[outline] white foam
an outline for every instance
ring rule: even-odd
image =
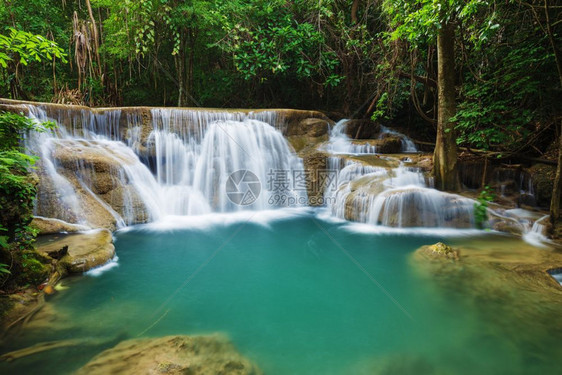
[[[297,208],[285,208],[269,210],[255,211],[242,211],[226,213],[213,213],[200,215],[182,216],[169,215],[150,223],[124,228],[118,231],[121,233],[133,230],[160,231],[169,231],[185,229],[206,231],[215,229],[218,226],[228,226],[237,224],[248,223],[268,228],[272,222],[286,220],[305,216],[313,210],[307,207],[299,207]]]
[[[98,277],[104,273],[114,268],[119,266],[118,260],[119,260],[118,256],[114,256],[113,258],[103,265],[93,268],[83,274],[85,275],[94,277]]]
[[[476,229],[460,229],[456,228],[434,227],[392,227],[380,225],[374,225],[366,223],[352,222],[347,222],[339,228],[352,233],[367,234],[394,234],[407,235],[449,237],[471,237],[483,235],[486,232]]]

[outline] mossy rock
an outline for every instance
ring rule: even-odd
[[[415,251],[427,259],[442,259],[459,260],[460,252],[452,248],[452,247],[441,242],[431,245],[424,246]]]
[[[123,341],[116,346],[101,353],[95,357],[87,364],[76,372],[77,375],[86,374],[90,375],[103,374],[181,374],[204,375],[216,374],[231,375],[259,375],[263,372],[252,362],[238,353],[232,344],[225,338],[219,335],[211,335],[209,336],[170,336],[158,338],[145,338]]]
[[[44,282],[48,277],[51,271],[50,260],[49,258],[33,250],[25,250],[20,252],[14,252],[15,262],[21,266],[21,271],[14,271],[13,274],[17,274],[16,279],[17,284],[22,285],[28,284],[36,286]]]
[[[38,251],[48,255],[59,252],[62,248],[67,247],[67,254],[60,259],[59,264],[70,273],[81,273],[104,264],[114,257],[115,253],[115,249],[112,240],[111,232],[104,229],[100,229],[83,233],[75,234],[60,235],[58,239],[44,244],[38,247]]]

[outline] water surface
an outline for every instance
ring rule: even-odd
[[[446,292],[432,281],[420,276],[412,264],[411,255],[420,246],[443,240],[454,243],[506,243],[526,245],[508,237],[472,231],[427,231],[373,230],[369,226],[324,220],[310,210],[242,215],[213,215],[197,218],[169,218],[165,223],[133,227],[116,233],[116,250],[119,258],[118,265],[96,276],[89,275],[63,280],[68,287],[47,300],[57,315],[46,321],[39,321],[8,342],[3,351],[24,347],[38,342],[75,338],[88,338],[93,344],[50,351],[0,366],[5,373],[65,374],[74,371],[102,350],[128,338],[184,334],[226,333],[241,353],[257,363],[268,374],[371,374],[380,369],[408,374],[441,373],[476,374],[506,374],[554,371],[562,364],[561,328],[555,325],[546,336],[540,329],[534,338],[509,336],[503,325],[487,318],[496,311],[485,302],[450,290]],[[499,311],[507,321],[518,319],[503,306]],[[532,330],[534,321],[520,322]]]

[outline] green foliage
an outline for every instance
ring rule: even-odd
[[[36,190],[36,182],[29,172],[37,158],[20,152],[22,138],[24,133],[31,130],[40,131],[45,131],[54,127],[53,123],[36,124],[31,120],[20,115],[9,113],[0,113],[0,210],[2,218],[0,225],[0,229],[3,233],[0,243],[2,248],[15,248],[24,249],[29,248],[32,244],[36,233],[28,227],[31,217]]]
[[[2,263],[0,263],[0,274],[11,274],[10,270],[9,269],[9,265]]]
[[[50,269],[48,260],[35,251],[33,250],[21,250],[23,251],[16,252],[14,258],[15,263],[21,266],[23,272],[16,275],[18,284],[23,285],[29,284],[32,285],[38,285],[45,281],[49,275]]]
[[[235,2],[226,2],[213,13],[220,23],[224,32],[224,37],[216,44],[224,51],[231,54],[236,70],[247,80],[256,78],[262,82],[276,75],[293,75],[298,79],[314,78],[319,79],[327,86],[338,86],[343,78],[336,70],[340,63],[336,54],[328,49],[322,49],[326,44],[325,36],[312,23],[295,20],[294,9],[284,6],[284,1],[265,2],[258,0]]]
[[[495,194],[490,186],[486,185],[479,195],[474,205],[474,211],[475,223],[478,228],[482,229],[487,221],[488,219],[488,215],[487,210],[489,203],[495,199]]]
[[[388,112],[388,104],[389,96],[386,92],[382,94],[380,98],[377,102],[371,118],[374,121],[378,121],[382,119],[389,119]]]
[[[480,10],[485,9],[490,6],[490,1],[483,0],[386,0],[383,3],[383,7],[391,18],[390,22],[396,29],[391,33],[392,39],[405,39],[416,45],[422,44],[426,41],[434,42],[436,37],[437,32],[443,23],[471,21]],[[488,34],[482,30],[490,28],[494,29],[496,24],[491,21],[482,29],[478,30],[481,36]]]
[[[546,91],[548,83],[543,72],[556,70],[551,63],[554,56],[540,44],[541,39],[530,41],[525,41],[509,48],[502,48],[497,52],[503,56],[496,61],[489,61],[487,68],[478,79],[469,71],[466,76],[466,81],[460,93],[462,100],[459,104],[457,114],[453,119],[457,124],[458,138],[456,143],[481,149],[510,150],[524,146],[534,129],[533,125],[542,120],[548,107],[545,101],[549,96]]]
[[[33,61],[41,62],[43,58],[50,60],[54,58],[60,59],[66,63],[66,55],[62,49],[54,42],[46,39],[40,35],[36,35],[23,31],[10,28],[8,35],[0,35],[0,67],[7,69],[10,62],[17,64],[27,65]]]
[[[35,238],[38,232],[29,226],[32,219],[32,213],[36,190],[36,180],[30,172],[37,158],[21,152],[21,144],[25,133],[31,131],[46,131],[53,128],[53,123],[36,124],[32,120],[17,114],[7,113],[0,113],[0,261],[11,262],[14,271],[11,280],[18,285],[27,284],[36,284],[44,280],[49,271],[48,267],[43,264],[43,259],[33,249]],[[0,266],[0,273],[6,275],[11,274],[3,262]]]

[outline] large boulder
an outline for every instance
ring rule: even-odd
[[[350,192],[345,202],[345,219],[353,221],[366,222],[371,224],[395,227],[437,227],[460,228],[470,228],[474,226],[473,201],[459,195],[446,193],[432,189],[420,187],[407,187],[381,191],[384,189],[381,179],[387,179],[389,176],[366,176],[354,183],[362,186],[352,187]]]
[[[46,168],[40,168],[37,211],[41,216],[54,217],[70,222],[86,222],[92,227],[99,227],[115,230],[118,216],[124,217],[133,213],[130,223],[140,223],[145,222],[147,218],[146,209],[135,187],[127,177],[126,171],[144,168],[136,156],[123,145],[110,144],[102,141],[58,140],[54,142],[52,154],[58,176],[46,173]],[[60,194],[65,188],[69,194]],[[133,206],[124,205],[125,201]],[[74,200],[69,200],[74,195]]]
[[[348,136],[353,139],[369,139],[376,138],[380,132],[380,124],[377,123],[369,119],[353,119],[346,122],[345,131]]]
[[[230,342],[218,335],[211,336],[170,336],[158,338],[145,338],[123,341],[116,346],[101,353],[76,372],[77,375],[134,374],[169,374],[212,375],[216,374],[229,375],[257,375],[262,373],[257,366],[239,354]]]
[[[305,135],[311,137],[317,137],[327,135],[331,124],[331,120],[320,118],[307,118],[300,121],[297,126],[292,127],[287,131],[291,131],[286,135],[290,136],[299,135]]]
[[[325,124],[331,126],[335,123],[324,114],[318,111],[297,110],[287,109],[278,109],[276,110],[270,110],[276,112],[277,122],[276,127],[280,129],[285,136],[305,135],[310,132],[313,134],[319,134],[326,130]],[[314,121],[314,119],[323,120],[321,121]],[[314,137],[318,135],[310,135]]]

